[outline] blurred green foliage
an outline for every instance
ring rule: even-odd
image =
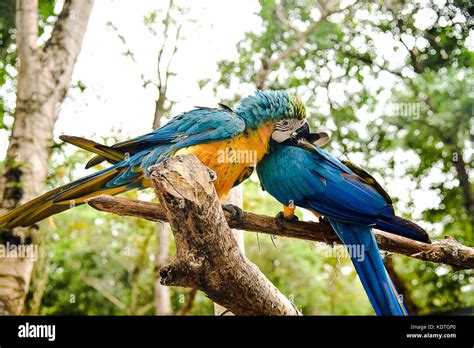
[[[313,126],[332,131],[332,142],[328,148],[350,158],[357,157],[360,165],[369,169],[384,183],[395,180],[401,163],[406,178],[418,189],[435,193],[440,202],[435,208],[425,209],[420,216],[434,239],[449,235],[468,245],[473,245],[474,216],[464,184],[472,192],[472,171],[474,122],[473,73],[474,52],[466,46],[473,19],[469,2],[455,2],[449,1],[438,5],[413,2],[392,2],[387,5],[381,2],[357,2],[350,8],[322,23],[314,32],[300,50],[281,62],[267,82],[266,87],[290,89],[306,98]],[[241,55],[238,62],[225,61],[220,64],[223,73],[219,82],[229,87],[233,77],[254,81],[259,69],[298,39],[298,25],[303,32],[315,22],[311,0],[298,2],[262,0],[260,14],[264,26],[263,33],[250,33],[239,45]],[[474,279],[472,271],[461,271],[454,273],[447,267],[398,256],[394,257],[397,270],[403,277],[420,314],[453,310],[474,305]],[[407,209],[398,212],[410,218],[417,204],[410,192],[392,192],[395,200],[410,198]],[[433,20],[424,28],[415,21],[422,14],[432,14]],[[405,52],[404,63],[397,65],[392,62],[399,51]],[[339,304],[356,303],[348,293],[340,299]],[[387,42],[394,42],[393,48],[375,40],[382,35]],[[295,248],[293,252],[301,256],[305,254],[304,249]],[[383,161],[373,161],[383,153]],[[440,172],[435,182],[429,178]],[[339,89],[343,92],[335,95],[332,89]],[[409,157],[413,164],[406,163]]]
[[[473,52],[466,45],[473,19],[469,1],[448,1],[439,3],[397,2],[360,2],[322,22],[308,38],[300,50],[284,59],[268,77],[266,88],[288,89],[302,96],[307,105],[313,127],[332,132],[332,140],[327,149],[343,157],[347,156],[370,171],[385,185],[395,182],[401,175],[409,180],[411,191],[421,190],[433,193],[439,204],[416,214],[417,201],[411,193],[389,189],[399,213],[424,224],[434,239],[449,235],[468,245],[473,245],[473,222],[461,184],[457,159],[462,155],[468,175],[472,175],[474,130]],[[27,312],[33,314],[104,314],[108,315],[153,314],[153,288],[156,277],[155,263],[157,242],[152,223],[136,219],[125,219],[97,212],[87,207],[80,207],[43,221],[42,253],[36,268],[27,302]],[[248,257],[259,266],[268,278],[306,314],[325,315],[374,314],[350,262],[341,248],[306,242],[246,233],[246,252]],[[253,83],[263,63],[276,56],[297,40],[301,33],[318,20],[319,13],[314,1],[260,0],[262,27],[248,33],[238,45],[239,60],[219,62],[220,78],[216,87],[230,88],[232,80]],[[449,267],[393,255],[396,267],[421,314],[440,312],[474,306],[474,279],[472,271],[453,272]],[[73,153],[58,143],[53,149],[49,186],[55,187],[72,180],[90,156],[80,150]],[[14,37],[13,20],[14,0],[0,3],[0,80],[15,79],[6,66],[15,67],[15,53],[12,44]],[[244,209],[274,216],[282,207],[262,189],[253,177],[244,183]],[[198,293],[190,314],[210,316],[213,312],[212,302],[202,293]],[[189,298],[189,289],[172,288],[172,307],[177,314]],[[42,23],[54,23],[53,1],[42,4]],[[434,19],[426,29],[416,24],[416,17],[429,10]],[[126,197],[153,200],[153,194],[131,192]],[[377,47],[383,35],[396,46]],[[393,58],[404,51],[402,63]],[[0,110],[0,127],[4,113]]]

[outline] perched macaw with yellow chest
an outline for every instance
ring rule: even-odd
[[[173,156],[185,154],[194,154],[207,166],[216,172],[217,178],[214,183],[219,198],[223,197],[234,187],[250,176],[255,166],[269,150],[269,139],[277,122],[286,118],[289,124],[304,122],[306,111],[303,103],[299,98],[284,91],[258,91],[253,95],[242,99],[235,111],[221,104],[220,109],[200,107],[176,116],[165,125],[147,134],[109,147],[86,139],[62,135],[61,139],[97,154],[87,165],[86,169],[106,160],[114,165],[46,193],[31,201],[14,209],[0,218],[0,228],[9,229],[19,226],[29,226],[52,215],[84,203],[86,199],[102,194],[116,195],[132,189],[143,189],[151,185],[147,168]],[[235,154],[241,154],[244,160]]]

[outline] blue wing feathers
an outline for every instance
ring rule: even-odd
[[[368,185],[351,178],[352,171],[339,161],[318,148],[318,155],[296,147],[285,146],[263,159],[257,167],[257,172],[264,188],[274,182],[279,184],[274,193],[267,189],[279,202],[286,202],[290,199],[322,214],[329,217],[342,218],[348,219],[353,222],[370,225],[375,223],[377,217],[394,215],[392,210],[382,196]]]
[[[236,115],[222,110],[216,109],[198,108],[175,117],[169,121],[166,125],[149,133],[115,145],[115,147],[137,148],[140,150],[158,145],[174,145],[175,149],[208,142],[218,139],[226,139],[231,138],[245,130],[246,126],[244,120]]]
[[[336,158],[315,146],[312,152],[297,147],[285,146],[263,159],[257,166],[257,172],[263,187],[268,186],[270,182],[278,182],[277,193],[272,194],[277,200],[283,203],[291,199],[298,205],[311,209],[329,217],[334,217],[350,222],[373,226],[389,232],[423,242],[429,242],[429,236],[423,229],[414,223],[396,216],[390,203],[372,186],[366,183],[359,178],[346,166]],[[270,189],[266,190],[271,193]]]

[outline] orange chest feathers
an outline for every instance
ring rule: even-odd
[[[216,172],[217,178],[214,183],[219,199],[227,195],[236,182],[240,182],[250,174],[252,170],[268,151],[269,139],[274,127],[273,122],[269,122],[255,130],[251,130],[243,133],[233,138],[226,140],[192,146],[175,151],[174,155],[192,154],[199,158],[202,163]]]

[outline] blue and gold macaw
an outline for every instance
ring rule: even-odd
[[[162,127],[142,136],[109,147],[86,139],[62,135],[61,139],[97,154],[85,167],[88,168],[104,161],[112,163],[110,167],[48,192],[0,217],[0,228],[8,229],[20,226],[29,226],[52,215],[84,203],[86,199],[102,194],[116,195],[129,190],[150,187],[151,183],[148,174],[147,168],[173,156],[187,154],[194,154],[207,166],[216,172],[217,178],[214,184],[219,197],[225,196],[231,189],[250,176],[256,163],[262,159],[269,149],[269,141],[276,122],[286,118],[290,122],[303,123],[306,116],[305,106],[299,98],[284,91],[258,91],[253,95],[242,99],[235,111],[220,103],[220,109],[200,107],[175,117]],[[236,160],[231,154],[236,153],[252,153],[253,162]]]
[[[377,315],[406,315],[407,313],[385,268],[371,228],[377,228],[420,241],[428,242],[429,238],[426,232],[416,224],[395,215],[390,197],[369,173],[348,161],[341,161],[332,155],[322,150],[318,145],[322,145],[329,139],[309,132],[309,126],[305,124],[299,128],[292,129],[288,123],[279,121],[276,125],[270,141],[270,152],[257,164],[257,171],[262,187],[284,205],[283,217],[289,220],[293,218],[294,206],[305,208],[312,211],[318,216],[325,216],[341,240],[349,249],[353,263],[370,301]],[[356,255],[355,250],[363,252]]]

